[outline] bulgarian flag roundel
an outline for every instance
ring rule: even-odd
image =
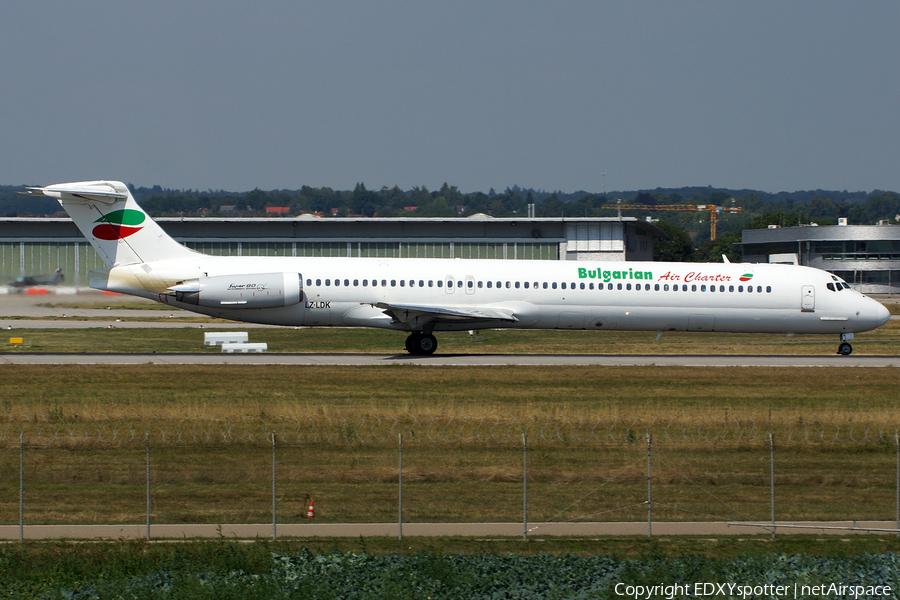
[[[113,240],[125,238],[134,234],[142,229],[141,224],[145,221],[146,216],[142,211],[131,209],[121,209],[109,213],[96,220],[95,223],[100,223],[93,228],[92,233],[96,238],[103,240]]]

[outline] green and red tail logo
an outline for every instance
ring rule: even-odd
[[[750,273],[746,273],[739,277],[740,282],[745,282],[751,280],[753,276],[754,275]]]
[[[96,220],[95,223],[100,223],[93,228],[92,233],[96,238],[103,240],[115,240],[128,237],[136,233],[142,229],[141,224],[146,220],[146,216],[142,211],[131,209],[121,209],[109,213]]]

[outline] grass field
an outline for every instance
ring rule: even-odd
[[[438,333],[438,354],[698,354],[709,355],[732,354],[766,354],[834,355],[837,349],[839,336],[801,335],[790,337],[768,334],[689,333],[666,333],[657,342],[655,332],[490,330],[483,332],[483,342],[472,342],[467,332]],[[207,352],[218,353],[221,349],[203,346],[203,333],[219,331],[212,320],[198,317],[196,328],[152,329],[93,328],[89,329],[8,329],[9,337],[23,338],[23,343],[14,345],[0,337],[0,347],[6,352],[80,353],[113,352],[140,353]],[[311,353],[403,353],[406,333],[371,329],[313,328],[250,328],[250,341],[268,343],[268,352]],[[900,355],[900,321],[893,320],[877,330],[857,335],[853,342],[854,354]]]
[[[892,435],[898,424],[895,369],[854,369],[610,367],[511,367],[493,368],[214,366],[4,366],[0,367],[0,414],[17,417],[0,420],[5,442],[0,454],[0,523],[15,523],[18,517],[18,425],[25,422],[26,523],[140,523],[145,517],[146,453],[142,435],[147,423],[174,423],[184,431],[218,419],[278,421],[282,416],[317,421],[365,418],[435,420],[496,415],[509,419],[603,416],[634,420],[633,434],[613,443],[582,443],[574,439],[529,440],[530,520],[640,520],[646,517],[646,446],[642,426],[665,417],[688,434],[669,436],[653,428],[654,513],[659,520],[767,519],[769,514],[769,452],[765,433],[770,426],[776,435],[776,497],[778,519],[893,519],[896,458]],[[271,445],[264,436],[247,443],[186,443],[163,439],[156,428],[151,435],[153,522],[265,522],[271,519]],[[505,442],[447,443],[438,435],[407,438],[404,444],[404,513],[409,521],[516,521],[522,517],[522,448],[515,433]],[[393,521],[397,513],[398,447],[393,437],[378,443],[280,443],[276,465],[280,522],[298,521],[307,492],[316,500],[319,521]],[[708,441],[690,432],[713,417],[724,423],[758,423],[759,433],[754,441]],[[837,424],[837,443],[812,436],[789,439],[786,427],[815,422]],[[78,427],[89,418],[100,424],[109,416],[108,427],[137,430],[134,443],[110,442],[108,434]],[[866,423],[887,432],[881,442],[853,442],[847,434],[850,423]],[[27,424],[61,430],[62,441],[40,440]]]

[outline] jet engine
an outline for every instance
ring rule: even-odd
[[[278,273],[222,275],[189,280],[167,288],[174,293],[177,301],[205,307],[235,309],[260,309],[284,307],[300,303],[302,298],[302,276],[297,273]]]

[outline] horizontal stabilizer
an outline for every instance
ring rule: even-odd
[[[39,187],[27,188],[25,194],[35,196],[43,196],[52,197],[58,199],[65,199],[70,201],[81,199],[88,201],[95,201],[110,204],[128,198],[127,194],[116,191],[113,187],[107,184],[101,185],[87,185],[80,187],[65,188],[54,186],[43,188]]]

